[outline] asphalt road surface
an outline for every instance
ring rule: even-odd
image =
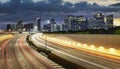
[[[29,46],[26,41],[26,34],[17,34],[16,36],[15,34],[13,39],[9,39],[5,41],[2,43],[1,42],[0,49],[0,69],[56,69],[51,65],[43,58],[38,54],[40,53],[38,53]]]

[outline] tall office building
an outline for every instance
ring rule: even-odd
[[[88,21],[88,29],[96,29],[96,20],[92,18],[88,18],[87,23]]]
[[[104,19],[105,17],[102,13],[98,13],[95,15],[94,16],[96,28],[97,29],[105,29],[105,23]]]
[[[55,19],[51,18],[50,21],[50,28],[51,30],[49,31],[53,32],[56,31],[56,26],[55,28],[56,24]]]
[[[29,24],[24,24],[23,28],[25,29],[22,31],[29,31]]]
[[[7,24],[6,31],[10,31],[11,29],[11,24]]]
[[[43,32],[51,32],[51,25],[49,24],[45,24],[43,27]]]
[[[76,29],[79,30],[83,30],[88,29],[88,27],[87,18],[81,15],[82,16],[77,16],[77,20]]]
[[[34,23],[34,27],[33,31],[36,32],[38,32],[38,28],[37,24],[38,26],[37,21],[37,17]]]
[[[38,27],[38,31],[41,32],[42,31],[41,20],[40,18],[36,18],[36,22]]]
[[[75,16],[71,15],[68,15],[69,28],[69,30],[74,31],[75,31],[75,27],[76,23],[75,20]]]
[[[65,31],[68,31],[69,29],[69,24],[68,19],[64,19],[64,23]]]
[[[109,28],[113,27],[113,15],[108,15],[110,16],[106,16],[106,24],[107,28]]]
[[[17,31],[17,29],[16,24],[11,24],[11,30],[13,31]]]
[[[87,18],[81,15],[82,16],[78,16],[68,15],[68,23],[69,27],[68,25],[69,30],[74,31],[76,31],[88,29],[88,27]]]
[[[23,27],[21,18],[19,21],[18,19],[17,30],[19,33],[22,33]]]
[[[34,26],[33,23],[29,23],[29,31],[33,31]]]

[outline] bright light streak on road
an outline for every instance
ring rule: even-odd
[[[96,50],[95,46],[93,45],[91,45],[90,48],[92,50]]]
[[[100,46],[99,49],[100,52],[105,52],[105,48],[102,46]]]
[[[86,44],[78,43],[74,41],[71,41],[58,38],[55,38],[47,36],[47,38],[51,38],[46,40],[48,40],[48,41],[59,44],[63,45],[68,46],[74,47],[81,48],[88,50],[99,52],[104,53],[115,55],[120,56],[120,51],[113,48],[111,48],[107,49],[102,46],[96,47],[94,46],[96,45],[90,45]],[[42,35],[41,38],[45,39]],[[50,41],[50,39],[51,39],[51,40]]]
[[[71,45],[71,43],[72,42],[68,41],[68,44]]]
[[[63,42],[65,41],[61,40],[62,43],[65,43]]]
[[[76,43],[74,42],[71,44],[76,45]]]
[[[65,44],[67,44],[67,41],[65,39]]]
[[[113,54],[117,51],[113,48],[110,48],[109,50],[111,55],[112,54]]]
[[[4,36],[0,36],[0,41],[7,40],[5,39],[13,38],[13,35],[2,35]]]
[[[74,56],[70,54],[67,54],[67,53],[60,50],[58,50],[49,46],[48,45],[49,50],[50,48],[51,50],[63,55],[67,55],[65,56],[70,57],[78,60],[86,63],[94,65],[103,69],[108,69],[108,67],[95,63],[81,58]],[[36,40],[35,37],[38,35],[33,35],[32,37],[33,41],[34,41],[38,44],[42,46],[44,46],[44,44]],[[76,42],[75,44],[77,45]],[[48,39],[48,41],[49,41],[49,40]],[[57,43],[57,42],[56,41],[56,43]]]
[[[81,47],[81,43],[78,43],[77,46],[80,47]]]
[[[83,48],[88,48],[88,45],[87,44],[83,44]]]

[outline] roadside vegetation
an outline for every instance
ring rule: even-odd
[[[83,30],[75,31],[69,30],[70,31],[65,31],[51,32],[45,32],[43,33],[50,34],[74,34],[72,33],[77,34],[120,34],[120,26],[118,26],[116,27],[110,28],[106,30],[107,29],[91,29]]]

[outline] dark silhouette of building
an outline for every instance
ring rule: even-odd
[[[26,25],[25,23],[23,29],[24,27],[24,31],[29,32],[31,31],[32,33],[33,29],[33,25],[34,27],[33,23],[27,23]]]
[[[17,30],[20,34],[21,32],[22,34],[23,29],[22,20],[20,19],[19,21],[18,19]]]
[[[49,31],[53,32],[56,31],[56,25],[55,27],[56,23],[54,18],[51,18],[50,21],[50,28],[51,30]]]
[[[11,29],[11,24],[7,24],[6,31],[10,31]]]
[[[38,27],[38,31],[41,32],[42,31],[41,24],[41,19],[39,18],[37,18],[36,21]]]
[[[109,28],[113,27],[113,15],[108,15],[110,16],[106,16],[106,22],[107,28]]]
[[[88,24],[87,26],[87,22],[86,19],[87,21],[86,17],[82,16],[83,15],[79,16],[68,15],[68,30],[75,31],[88,29],[87,28]]]
[[[88,27],[87,18],[82,15],[81,16],[77,16],[76,19],[76,28],[77,32],[79,30],[84,30],[88,29]]]
[[[94,15],[95,23],[96,27],[95,25],[96,29],[105,29],[105,20],[104,22],[105,16],[101,13],[96,13],[98,14]]]

